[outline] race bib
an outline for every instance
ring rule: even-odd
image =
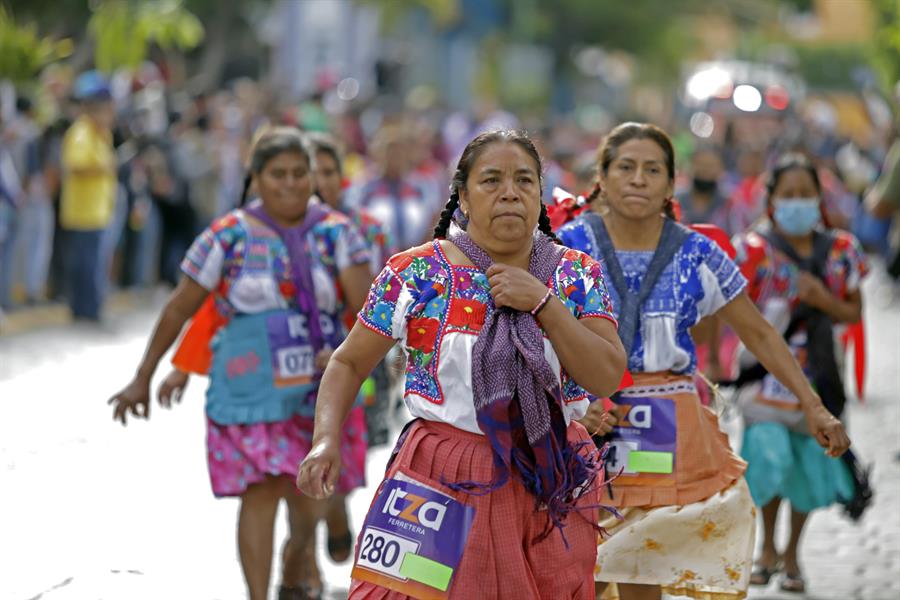
[[[617,400],[618,404],[631,406],[626,417],[611,433],[610,449],[606,459],[606,466],[609,473],[614,474],[621,472],[625,475],[652,474],[668,475],[673,473],[676,455],[677,439],[675,402],[671,399],[657,398],[636,398],[622,397]]]
[[[421,600],[447,600],[454,575],[460,564],[474,516],[474,508],[465,505],[442,493],[413,481],[399,473],[384,483],[375,499],[363,525],[352,576]]]
[[[270,349],[274,383],[275,387],[285,387],[310,383],[315,372],[315,352],[309,341],[308,316],[301,314],[280,312],[267,316],[266,321],[266,328]]]
[[[767,404],[788,410],[800,410],[799,399],[775,377],[767,373],[763,379],[759,394],[760,398]],[[806,331],[800,331],[789,339],[789,345],[794,356],[807,378],[812,382],[812,374],[810,368],[806,349],[807,341]]]

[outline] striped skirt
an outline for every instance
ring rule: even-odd
[[[595,491],[584,494],[578,503],[584,509],[570,514],[564,528],[568,550],[558,530],[536,544],[531,541],[547,527],[548,517],[544,511],[536,511],[534,499],[514,476],[503,486],[484,495],[474,495],[451,490],[439,481],[492,481],[494,474],[492,449],[484,436],[464,431],[443,423],[421,420],[413,424],[386,475],[386,479],[402,474],[474,508],[475,514],[462,558],[449,589],[449,598],[514,598],[518,600],[594,600],[593,570],[597,551],[597,534],[593,525],[599,517],[597,506],[599,496]],[[409,597],[371,583],[354,580],[350,590],[349,600],[399,600]],[[568,438],[574,442],[590,440],[581,424],[573,423],[568,428]]]

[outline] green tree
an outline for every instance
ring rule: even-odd
[[[358,2],[378,7],[383,25],[388,28],[393,26],[410,12],[419,9],[427,10],[436,24],[440,26],[446,26],[455,22],[459,16],[460,0],[357,0]]]
[[[43,67],[52,62],[69,55],[72,51],[72,43],[70,39],[55,40],[49,37],[41,37],[34,24],[23,25],[17,24],[5,7],[0,6],[0,80],[6,79],[18,85],[28,84],[33,81]]]
[[[88,31],[94,41],[95,68],[105,72],[112,72],[121,68],[132,69],[137,67],[145,60],[149,47],[154,44],[165,50],[177,49],[183,51],[192,49],[202,42],[204,29],[197,17],[185,8],[181,0],[153,0],[141,2],[131,2],[120,0],[107,0],[98,2],[88,23]]]
[[[871,52],[873,63],[879,75],[882,85],[886,91],[890,91],[900,80],[900,0],[872,0],[876,20],[875,27],[875,34],[871,46]]]

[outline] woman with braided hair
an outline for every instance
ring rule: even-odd
[[[316,155],[298,129],[284,127],[265,129],[254,142],[244,197],[252,181],[259,197],[218,219],[194,241],[181,265],[184,276],[163,310],[132,383],[111,398],[115,418],[126,424],[129,413],[136,418],[149,418],[150,382],[163,356],[176,341],[185,324],[212,294],[211,316],[206,328],[196,330],[196,342],[178,364],[187,371],[209,374],[210,384],[206,394],[207,450],[210,481],[215,497],[240,497],[237,533],[239,554],[250,600],[265,600],[269,595],[276,514],[282,500],[286,501],[290,532],[283,551],[279,600],[305,600],[319,595],[305,586],[310,536],[324,503],[300,494],[293,484],[294,474],[310,447],[313,427],[312,411],[319,379],[332,350],[344,339],[343,313],[363,305],[370,274],[370,250],[349,218],[327,207],[315,197]],[[343,492],[363,484],[365,441],[345,430],[345,467],[338,488]],[[187,374],[172,373],[160,389],[160,405],[169,407],[187,381]],[[346,428],[362,425],[350,419]]]
[[[663,592],[700,598],[744,598],[748,587],[755,536],[755,509],[743,475],[747,465],[731,451],[726,435],[719,430],[715,413],[701,405],[692,377],[696,369],[696,352],[689,331],[705,316],[720,314],[764,365],[797,396],[810,431],[831,457],[841,455],[850,444],[842,425],[824,408],[779,333],[762,317],[744,291],[747,284],[736,265],[713,240],[679,225],[669,215],[674,177],[674,150],[666,133],[651,124],[624,123],[609,134],[598,152],[599,195],[603,196],[604,214],[589,210],[558,231],[562,242],[600,259],[609,278],[613,304],[634,384],[614,396],[615,403],[631,406],[626,417],[611,430],[607,469],[620,474],[603,493],[602,501],[618,508],[623,518],[601,521],[611,535],[601,540],[596,575],[599,593],[607,582],[616,582],[622,600],[658,600]]]
[[[616,389],[624,370],[624,356],[609,311],[608,296],[597,261],[555,243],[541,199],[541,162],[533,144],[524,133],[506,130],[480,134],[464,149],[451,184],[451,197],[436,228],[434,241],[393,256],[374,283],[358,323],[330,361],[319,390],[313,448],[299,469],[298,486],[316,499],[332,494],[340,466],[340,429],[362,380],[397,341],[408,357],[404,401],[415,418],[402,434],[358,538],[350,598],[594,598],[592,569],[595,560],[601,461],[584,427],[573,421],[585,415],[590,395],[604,397]]]

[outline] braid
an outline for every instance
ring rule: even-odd
[[[677,215],[674,206],[674,204],[671,198],[667,198],[664,202],[663,209],[664,215],[674,221],[678,221]]]
[[[601,187],[599,181],[596,181],[591,192],[585,199],[585,204],[592,204],[600,195],[601,191]]]
[[[563,245],[561,243],[553,231],[552,228],[547,211],[547,206],[541,202],[541,210],[538,223],[539,230],[557,244]]]
[[[246,203],[247,199],[247,195],[252,182],[252,172],[248,171],[244,179],[243,187],[238,206],[243,207]]]
[[[433,235],[435,239],[442,239],[446,237],[455,212],[459,206],[459,192],[454,189],[441,214],[439,220],[433,231]]]

